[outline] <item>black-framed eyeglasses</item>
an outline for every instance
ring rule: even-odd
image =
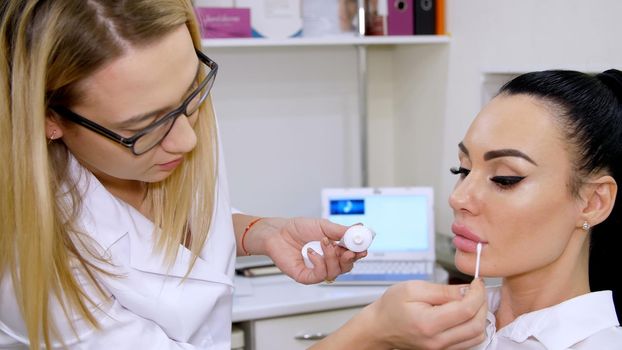
[[[124,137],[78,114],[63,106],[55,105],[49,107],[60,116],[93,131],[130,149],[134,155],[140,155],[145,153],[155,147],[167,136],[178,117],[182,115],[189,117],[196,113],[199,108],[209,94],[214,83],[218,68],[217,63],[210,59],[200,51],[196,50],[197,55],[201,63],[205,64],[209,68],[209,72],[205,76],[198,86],[182,103],[179,107],[171,111],[148,126],[140,130],[130,137]]]

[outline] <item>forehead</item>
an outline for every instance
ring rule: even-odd
[[[518,95],[499,95],[486,105],[473,121],[464,139],[464,143],[470,151],[478,149],[484,152],[497,149],[504,149],[508,148],[517,149],[527,154],[537,162],[537,158],[544,160],[558,157],[563,154],[567,158],[567,143],[564,139],[562,132],[555,117],[553,108],[540,99],[519,93]]]
[[[190,34],[186,27],[182,25],[156,42],[143,47],[129,47],[121,57],[114,59],[93,74],[82,81],[77,87],[80,91],[80,99],[72,108],[78,113],[82,113],[95,121],[118,122],[131,116],[138,115],[177,103],[182,93],[186,91],[189,85],[195,77],[198,61]]]

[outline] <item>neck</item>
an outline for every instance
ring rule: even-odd
[[[135,180],[125,180],[112,177],[108,175],[97,172],[93,172],[93,173],[107,190],[116,197],[130,205],[145,215],[145,199],[147,188],[146,183]]]
[[[556,305],[564,301],[590,292],[588,270],[589,242],[588,236],[583,230],[576,230],[564,251],[560,257],[544,267],[518,275],[504,278],[501,290],[501,297],[499,307],[495,314],[498,329],[502,328],[516,319],[520,315]]]

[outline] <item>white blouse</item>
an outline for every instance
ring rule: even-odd
[[[230,350],[233,277],[236,248],[225,172],[221,152],[219,167],[217,192],[212,224],[207,240],[188,278],[182,284],[190,259],[190,252],[181,244],[175,263],[170,267],[163,265],[161,256],[154,254],[153,223],[132,207],[109,193],[97,179],[73,158],[70,165],[71,175],[79,178],[78,187],[85,195],[78,223],[94,242],[97,250],[112,261],[115,267],[104,265],[118,277],[97,273],[97,278],[109,299],[103,298],[91,287],[86,291],[97,304],[91,308],[102,329],[94,330],[75,314],[71,314],[76,332],[72,331],[57,302],[52,302],[52,315],[57,321],[66,346],[70,349],[209,349]],[[28,349],[27,332],[16,301],[10,277],[5,275],[0,284],[0,349]],[[83,282],[84,278],[77,273],[78,281]]]
[[[499,330],[496,329],[496,319],[494,315],[499,306],[501,294],[500,287],[488,288],[488,302],[489,310],[487,315],[486,340],[474,349],[525,350],[539,349],[556,350],[568,349],[583,350],[589,349],[598,350],[622,349],[622,329],[619,325],[616,314],[611,291],[594,292],[579,296],[550,307],[521,315],[512,322]]]

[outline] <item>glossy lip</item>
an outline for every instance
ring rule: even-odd
[[[160,169],[167,170],[171,170],[177,167],[182,162],[183,158],[184,157],[179,157],[181,158],[178,158],[169,162],[157,164],[157,165]]]
[[[457,250],[469,253],[475,253],[477,249],[477,243],[480,242],[483,244],[487,244],[488,242],[483,240],[478,236],[472,232],[465,226],[457,223],[452,223],[452,232],[456,235],[453,240],[453,243]]]
[[[453,223],[451,227],[452,232],[456,235],[461,236],[471,241],[478,242],[487,243],[487,241],[482,240],[480,237],[473,233],[465,226],[460,224],[454,223]]]

